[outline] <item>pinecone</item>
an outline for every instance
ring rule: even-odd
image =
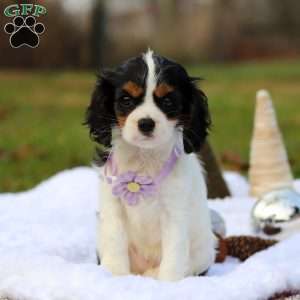
[[[298,290],[285,290],[287,291],[280,292],[275,294],[267,300],[279,300],[294,299],[298,299],[298,296],[300,299],[300,291]]]
[[[258,237],[250,236],[232,236],[224,239],[226,246],[227,250],[227,254],[230,256],[236,257],[243,261],[245,260],[255,253],[268,248],[273,245],[277,243],[277,241],[275,240],[263,239]]]
[[[219,234],[215,233],[216,238],[217,236],[218,242],[218,246],[216,250],[217,250],[215,261],[216,263],[220,263],[225,261],[227,254],[228,256],[227,250],[227,246],[224,238],[222,238]]]

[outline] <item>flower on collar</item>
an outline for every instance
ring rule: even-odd
[[[113,184],[112,191],[113,195],[122,199],[126,201],[130,205],[136,205],[138,202],[141,196],[146,197],[153,195],[156,189],[156,184],[153,179],[149,176],[138,176],[134,171],[129,171],[120,175],[117,180]]]

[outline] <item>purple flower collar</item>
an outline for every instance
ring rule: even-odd
[[[183,152],[179,146],[175,145],[168,159],[164,164],[161,170],[158,175],[154,178],[150,176],[139,176],[136,172],[130,171],[125,172],[119,175],[116,174],[118,173],[116,164],[113,158],[113,154],[111,153],[108,158],[104,168],[104,176],[109,184],[112,184],[112,191],[113,195],[120,198],[124,201],[126,201],[128,205],[136,205],[139,201],[141,197],[148,197],[154,195],[156,191],[162,180],[168,176],[177,162],[178,158]],[[111,176],[107,176],[107,169],[110,168],[111,172]]]

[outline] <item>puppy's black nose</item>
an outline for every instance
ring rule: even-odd
[[[143,118],[138,121],[138,127],[141,132],[146,135],[148,135],[152,132],[153,132],[155,126],[155,122],[150,118]]]

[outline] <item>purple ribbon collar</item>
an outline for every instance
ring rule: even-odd
[[[141,197],[148,197],[154,195],[163,179],[167,177],[170,173],[175,165],[179,157],[183,153],[179,146],[175,145],[168,159],[164,164],[161,170],[158,175],[154,177],[148,176],[139,176],[136,172],[130,171],[125,172],[119,175],[116,164],[113,158],[113,153],[110,154],[104,167],[104,176],[107,182],[112,185],[112,192],[114,196],[118,197],[132,206],[137,204]],[[106,175],[109,167],[111,171],[111,176]]]

